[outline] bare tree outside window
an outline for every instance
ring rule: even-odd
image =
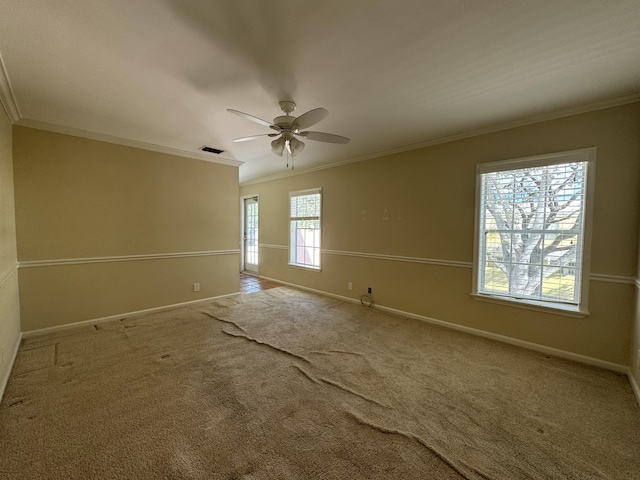
[[[580,274],[584,227],[586,176],[587,162],[573,162],[483,173],[481,177],[480,234],[480,268],[479,289],[481,293],[500,294],[518,298],[537,299],[578,304],[580,300]]]

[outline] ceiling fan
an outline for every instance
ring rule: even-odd
[[[330,143],[341,144],[348,144],[351,139],[341,136],[327,133],[312,131],[306,131],[305,129],[314,125],[324,119],[329,113],[325,108],[318,108],[311,110],[298,117],[290,116],[297,106],[293,101],[280,101],[279,105],[285,115],[274,118],[273,123],[233,109],[226,109],[230,112],[256,123],[273,129],[276,133],[261,134],[234,139],[233,142],[242,142],[257,139],[265,136],[270,137],[279,137],[271,142],[272,151],[282,157],[285,149],[293,158],[304,149],[305,144],[296,137]]]

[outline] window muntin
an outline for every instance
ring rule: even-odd
[[[290,264],[309,268],[320,269],[321,240],[321,189],[312,189],[290,193]]]
[[[256,197],[247,200],[245,203],[245,264],[254,265],[258,265],[259,247],[259,204]]]
[[[585,260],[585,248],[588,244],[588,228],[592,177],[595,160],[595,148],[516,160],[478,165],[478,175],[477,230],[474,293],[514,301],[576,311],[586,311],[587,291]]]

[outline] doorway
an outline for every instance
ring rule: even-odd
[[[259,262],[259,203],[257,195],[249,197],[244,197],[242,211],[243,211],[242,220],[243,235],[242,240],[242,271],[252,274],[258,274]]]

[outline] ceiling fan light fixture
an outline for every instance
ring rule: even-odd
[[[302,152],[304,150],[305,144],[301,141],[294,137],[289,140],[292,158],[293,157]]]
[[[283,137],[281,137],[271,142],[271,146],[273,153],[274,153],[279,156],[283,156],[284,151],[285,147],[285,141]]]

